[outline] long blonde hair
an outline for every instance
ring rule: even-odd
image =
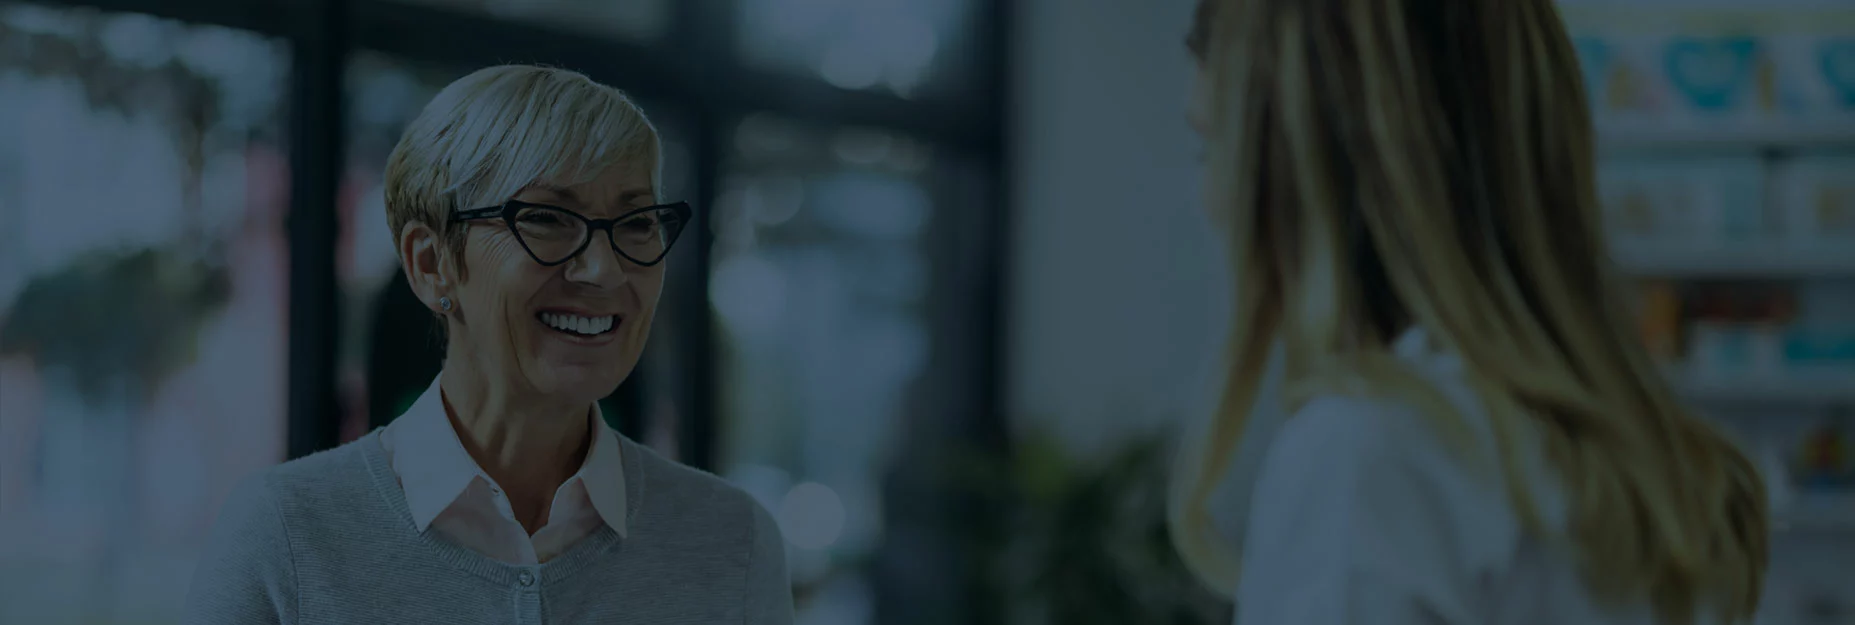
[[[1569,540],[1577,547],[1586,584],[1608,601],[1646,599],[1666,618],[1685,623],[1704,611],[1742,618],[1756,610],[1767,556],[1767,512],[1762,483],[1748,460],[1720,433],[1683,409],[1634,332],[1606,255],[1594,185],[1594,141],[1577,59],[1550,0],[1203,0],[1190,42],[1211,93],[1207,192],[1228,240],[1237,288],[1223,397],[1205,432],[1193,432],[1176,478],[1170,526],[1181,557],[1211,586],[1229,592],[1238,573],[1235,538],[1219,536],[1210,525],[1206,502],[1233,460],[1275,340],[1284,344],[1290,410],[1310,393],[1358,389],[1415,400],[1448,434],[1463,416],[1391,359],[1387,346],[1401,329],[1415,324],[1463,359],[1471,385],[1487,408],[1513,504],[1531,532],[1545,529],[1511,452],[1523,444],[1541,448],[1567,492]]]

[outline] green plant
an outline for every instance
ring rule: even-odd
[[[1229,604],[1209,592],[1189,573],[1172,548],[1165,522],[1165,486],[1170,446],[1159,436],[1136,437],[1100,459],[1080,457],[1067,451],[1055,438],[1041,433],[1021,441],[1009,458],[982,456],[965,466],[965,485],[991,502],[1003,524],[968,541],[982,569],[976,572],[988,589],[980,607],[986,619],[1012,623],[1117,624],[1192,624],[1229,622]]]
[[[36,276],[27,283],[0,320],[0,354],[30,356],[44,368],[66,372],[84,397],[102,397],[125,387],[151,393],[162,380],[195,357],[199,331],[204,322],[229,299],[230,284],[225,268],[208,265],[186,251],[166,247],[89,252],[61,269]]]
[[[202,69],[180,54],[152,66],[111,52],[107,43],[113,28],[128,24],[157,34],[158,47],[241,38],[246,49],[265,48],[228,30],[84,8],[16,4],[0,6],[0,41],[8,42],[0,66],[37,80],[71,84],[80,91],[91,116],[147,118],[169,131],[185,172],[180,178],[183,192],[183,238],[171,246],[87,252],[58,270],[35,276],[0,314],[0,354],[30,356],[44,368],[68,375],[86,401],[139,399],[182,365],[193,360],[200,325],[229,298],[229,279],[224,268],[207,264],[196,251],[207,244],[200,223],[202,174],[208,153],[207,137],[215,129],[248,130],[226,126],[227,78]],[[280,124],[279,111],[271,110],[245,126],[262,131]]]

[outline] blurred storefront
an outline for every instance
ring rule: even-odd
[[[899,581],[878,562],[898,558],[956,577],[960,559],[930,562],[959,543],[945,532],[965,505],[948,499],[932,517],[893,511],[891,502],[943,498],[944,488],[926,476],[904,479],[913,489],[894,493],[895,477],[920,472],[924,450],[963,447],[995,427],[991,268],[999,263],[1001,104],[991,69],[1000,50],[991,2],[718,2],[287,2],[268,12],[237,2],[31,2],[0,5],[0,230],[0,588],[0,623],[174,623],[199,543],[230,486],[255,470],[356,437],[394,418],[437,371],[440,355],[424,312],[408,301],[383,215],[381,170],[401,130],[439,88],[473,69],[498,62],[535,62],[574,69],[633,94],[665,135],[665,195],[697,206],[697,226],[675,252],[652,346],[638,372],[605,404],[615,427],[673,457],[737,481],[778,515],[789,543],[805,623],[905,622],[909,613],[956,619],[969,593],[950,585],[935,593],[883,591]]]

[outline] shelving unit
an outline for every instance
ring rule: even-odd
[[[1806,495],[1793,502],[1788,512],[1779,514],[1772,524],[1777,531],[1789,533],[1824,534],[1846,534],[1855,535],[1855,497],[1846,496],[1830,497]]]
[[[1816,372],[1812,371],[1777,374],[1739,375],[1697,373],[1675,373],[1675,386],[1684,396],[1695,402],[1794,406],[1855,405],[1855,372]]]
[[[1777,517],[1773,525],[1777,532],[1786,534],[1821,535],[1855,535],[1855,515],[1829,516],[1818,516],[1805,515],[1789,517]]]
[[[1680,124],[1659,124],[1647,120],[1643,123],[1610,122],[1597,124],[1598,147],[1603,151],[1629,153],[1648,152],[1781,151],[1855,148],[1855,122],[1829,123],[1716,123],[1700,121]]]
[[[1840,244],[1771,240],[1746,242],[1620,241],[1613,243],[1612,256],[1621,268],[1632,274],[1645,277],[1684,279],[1730,278],[1771,279],[1839,278],[1855,279],[1855,240]]]
[[[1661,346],[1671,338],[1693,342],[1679,349],[1690,362],[1723,362],[1719,370],[1686,365],[1669,370],[1670,380],[1689,405],[1743,437],[1747,452],[1775,464],[1760,465],[1771,485],[1774,537],[1801,549],[1773,567],[1797,571],[1842,569],[1855,550],[1855,490],[1825,491],[1801,487],[1789,472],[1820,420],[1855,411],[1855,365],[1803,365],[1796,341],[1773,348],[1769,334],[1738,335],[1735,323],[1782,324],[1785,332],[1827,324],[1831,342],[1850,303],[1840,295],[1855,289],[1855,238],[1838,228],[1835,210],[1801,202],[1829,202],[1825,184],[1839,184],[1841,160],[1855,154],[1855,112],[1828,96],[1837,89],[1815,79],[1815,52],[1800,52],[1825,37],[1855,37],[1855,6],[1843,0],[1695,0],[1679,3],[1561,0],[1561,7],[1579,42],[1593,101],[1599,154],[1607,208],[1618,226],[1610,251],[1618,269],[1653,290],[1644,321]],[[1855,606],[1855,593],[1810,594],[1810,602]],[[1732,71],[1730,93],[1694,88],[1696,82],[1719,79]],[[1808,344],[1817,353],[1837,353],[1835,344]],[[1677,54],[1688,61],[1688,75],[1677,76]],[[1699,56],[1714,74],[1692,71]]]

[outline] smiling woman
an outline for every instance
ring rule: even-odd
[[[213,510],[233,485],[223,479],[281,461],[285,452],[286,411],[287,243],[283,226],[287,151],[283,146],[286,77],[293,61],[288,42],[245,31],[51,3],[0,3],[0,187],[0,447],[0,623],[172,623]]]
[[[445,363],[425,394],[394,422],[337,449],[284,464],[257,475],[227,504],[195,581],[188,609],[193,622],[459,621],[495,614],[537,623],[542,612],[569,622],[700,620],[790,623],[792,614],[783,540],[771,516],[745,493],[707,474],[665,460],[607,427],[597,404],[631,374],[646,344],[664,280],[664,260],[693,212],[689,205],[661,198],[660,141],[653,125],[624,93],[570,71],[528,66],[500,66],[473,72],[440,91],[408,127],[385,166],[385,214],[409,289],[445,331]],[[484,580],[503,590],[484,594]]]

